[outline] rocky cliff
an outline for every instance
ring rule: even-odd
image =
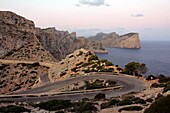
[[[66,56],[67,55],[80,48],[84,48],[88,42],[89,41],[82,37],[76,37],[76,33],[74,32],[70,34],[68,31],[59,31],[54,28],[50,28],[44,29],[37,28],[36,31],[37,38],[38,38],[42,46],[50,52],[56,59],[60,60]]]
[[[28,20],[12,12],[6,11],[0,11],[0,59],[9,59],[33,61],[45,61],[49,62],[52,61],[56,61],[54,57],[47,51],[41,46],[35,34],[36,33],[35,26],[33,22],[33,21]]]
[[[37,28],[36,31],[36,35],[42,46],[52,54],[56,59],[60,60],[76,50],[82,48],[84,48],[88,50],[92,51],[96,53],[107,53],[107,50],[104,48],[103,47],[101,43],[94,43],[90,41],[84,37],[77,37],[75,32],[71,33],[70,33],[67,31],[61,31],[57,30],[54,28],[49,28],[43,29]]]
[[[97,36],[89,37],[89,41],[90,40],[96,43],[101,43],[104,45],[102,46],[109,47],[124,48],[140,48],[140,43],[139,34],[137,33],[130,33],[120,36],[114,32],[112,33],[107,34],[103,33],[99,33],[95,35]]]
[[[83,48],[90,50],[94,52],[108,52],[102,46],[101,44],[97,43],[92,43],[87,39],[83,37],[77,37],[75,32],[71,33],[67,31],[61,31],[57,30],[54,28],[49,28],[43,29],[39,28],[35,28],[34,22],[24,18],[12,12],[6,11],[0,11],[0,59],[6,59],[21,60],[42,61],[42,62],[46,61],[50,62],[51,61],[61,60],[62,58],[78,49]]]

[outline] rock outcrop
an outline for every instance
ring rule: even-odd
[[[85,50],[85,49],[82,48],[75,51],[71,54],[68,55],[63,59],[52,66],[49,70],[49,80],[52,82],[67,79],[71,77],[79,76],[92,72],[112,72],[116,74],[123,70],[118,66],[113,64],[105,59],[99,60],[98,58],[93,52]]]
[[[140,43],[139,34],[137,33],[130,33],[120,36],[114,32],[112,33],[107,34],[103,33],[99,33],[95,35],[97,36],[89,37],[89,41],[90,40],[96,43],[101,43],[104,45],[102,46],[109,47],[124,48],[140,48]]]

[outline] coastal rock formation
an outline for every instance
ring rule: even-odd
[[[139,34],[137,33],[130,33],[120,36],[114,32],[112,33],[107,34],[105,33],[99,33],[95,35],[97,36],[89,37],[89,40],[99,43],[101,43],[104,45],[102,46],[109,47],[124,48],[140,48],[140,43]]]
[[[52,61],[56,61],[54,57],[47,51],[41,46],[37,38],[36,37],[35,32],[36,32],[34,23],[33,22],[33,21],[28,20],[12,12],[6,11],[0,11],[0,59],[9,59],[18,60],[37,61],[48,61],[48,62]]]
[[[102,43],[95,42],[91,41],[88,41],[90,42],[86,45],[85,49],[90,50],[88,51],[93,51],[95,53],[102,53],[107,54],[108,52],[105,47],[103,47]]]

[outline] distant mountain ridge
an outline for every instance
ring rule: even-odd
[[[101,43],[104,47],[109,47],[124,48],[139,48],[141,47],[140,44],[139,34],[137,33],[130,33],[120,36],[114,32],[110,33],[107,33],[109,34],[103,33],[98,33],[94,36],[88,38],[89,40],[97,43]]]

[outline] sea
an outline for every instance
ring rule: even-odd
[[[118,65],[122,67],[126,67],[124,66],[129,62],[135,61],[138,62],[145,63],[148,69],[147,74],[146,72],[145,76],[152,74],[154,75],[158,75],[162,74],[170,77],[170,41],[142,41],[141,44],[141,48],[139,49],[130,49],[112,48],[107,48],[108,52],[108,54],[98,54],[96,55],[100,58],[98,59],[107,59],[113,63],[113,64]]]

